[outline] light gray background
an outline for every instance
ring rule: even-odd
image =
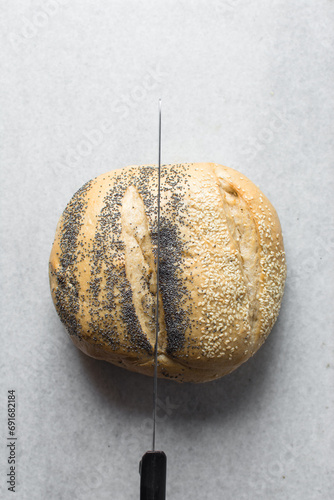
[[[333,477],[333,314],[333,80],[334,1],[326,0],[289,0],[165,1],[1,0],[1,303],[2,307],[0,421],[1,435],[0,498],[35,499],[135,499],[139,497],[138,461],[151,444],[151,408],[152,380],[86,357],[73,346],[57,316],[50,298],[47,270],[57,220],[73,193],[86,181],[103,172],[132,164],[157,163],[157,101],[163,98],[163,163],[214,161],[238,169],[260,186],[275,206],[282,222],[289,272],[280,317],[270,337],[254,358],[228,377],[205,385],[178,385],[168,381],[159,382],[160,407],[157,441],[168,457],[168,500],[207,499],[332,499]],[[6,493],[6,392],[13,388],[17,393],[17,494]]]

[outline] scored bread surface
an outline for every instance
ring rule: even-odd
[[[162,165],[161,172],[161,196],[158,365],[158,376],[182,381],[201,382],[212,380],[231,372],[256,352],[268,335],[278,315],[284,288],[286,269],[282,236],[279,220],[271,203],[252,182],[235,170],[212,163]],[[153,375],[155,334],[157,218],[157,166],[130,166],[104,174],[86,183],[71,199],[59,221],[50,258],[49,272],[52,295],[56,309],[75,345],[88,355],[149,375]]]

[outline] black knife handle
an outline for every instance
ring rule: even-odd
[[[139,466],[139,471],[141,476],[140,493],[140,500],[165,500],[166,490],[166,477],[167,457],[163,451],[148,451],[143,456]]]

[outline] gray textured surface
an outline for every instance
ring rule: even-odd
[[[207,499],[330,499],[333,486],[333,369],[333,110],[333,45],[334,3],[328,0],[274,1],[107,1],[92,2],[75,0],[22,1],[1,2],[1,298],[1,364],[0,423],[1,429],[0,498],[14,498],[6,490],[6,392],[13,387],[18,393],[17,499],[136,499],[139,491],[138,461],[151,443],[151,380],[86,357],[73,347],[59,322],[49,295],[47,264],[57,220],[74,191],[90,178],[116,167],[157,162],[157,99],[162,96],[164,108],[163,139],[163,162],[215,161],[238,169],[258,184],[277,209],[283,227],[289,272],[280,318],[268,340],[253,359],[227,378],[204,385],[176,385],[165,380],[159,384],[160,409],[157,440],[168,456],[168,496],[170,500]]]

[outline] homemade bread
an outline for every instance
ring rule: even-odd
[[[270,202],[252,182],[235,170],[213,163],[170,164],[161,166],[160,288],[159,309],[158,376],[180,381],[201,382],[213,380],[233,371],[257,351],[267,337],[277,318],[283,294],[286,270],[281,228],[276,212]],[[76,346],[89,355],[144,374],[153,375],[155,334],[157,213],[157,166],[132,166],[104,174],[88,182],[75,193],[59,220],[49,263],[51,291],[56,310]]]

